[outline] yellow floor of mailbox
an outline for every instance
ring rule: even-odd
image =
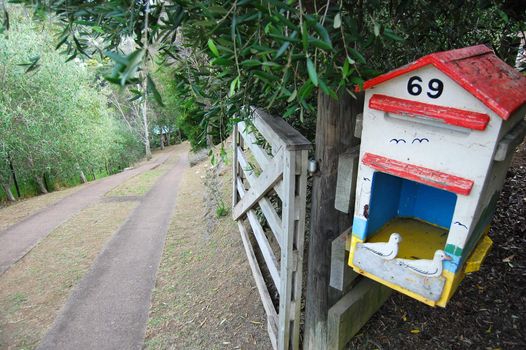
[[[448,230],[417,219],[409,218],[395,218],[386,224],[371,237],[367,239],[367,242],[387,242],[391,234],[395,232],[399,233],[402,237],[397,258],[412,259],[432,259],[436,250],[440,249],[444,249],[446,243]]]

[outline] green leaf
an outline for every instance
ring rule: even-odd
[[[234,14],[232,18],[231,29],[231,40],[234,41],[236,40],[236,30],[237,18],[235,14]]]
[[[238,89],[239,89],[240,83],[240,77],[238,76],[231,82],[230,87],[229,96],[233,96],[235,93],[237,88]]]
[[[164,107],[164,102],[163,104],[162,98],[153,80],[150,75],[149,73],[147,76],[147,91],[153,94],[153,96],[156,101],[160,106]]]
[[[374,34],[377,38],[380,34],[380,31],[381,27],[379,23],[375,23],[374,26]]]
[[[332,43],[329,34],[325,28],[320,23],[316,23],[315,28],[318,33],[324,42],[332,48]]]
[[[383,35],[388,38],[395,41],[403,41],[404,39],[396,34],[390,29],[385,29]]]
[[[366,60],[364,56],[359,52],[355,49],[353,48],[349,48],[350,53],[353,59],[358,62],[364,64],[366,63]]]
[[[276,53],[275,58],[276,59],[283,55],[290,45],[291,40],[296,40],[297,35],[297,31],[293,31],[295,32],[292,32],[288,40],[282,44],[282,45],[278,50]]]
[[[252,67],[259,66],[263,63],[261,61],[257,60],[250,59],[241,62],[241,65],[247,67]]]
[[[333,24],[333,28],[336,29],[340,28],[341,26],[341,14],[339,13],[337,13],[334,18]]]
[[[505,12],[500,9],[497,10],[497,11],[502,20],[506,23],[510,22],[509,21],[509,18],[507,14]]]
[[[319,81],[319,85],[322,91],[326,94],[336,99],[338,98],[336,94],[333,90],[328,87],[324,81],[320,79]]]
[[[288,103],[290,103],[296,98],[297,94],[297,89],[295,89],[292,93],[287,100]]]
[[[210,50],[214,56],[219,57],[219,52],[213,40],[212,39],[208,39],[208,46]]]
[[[309,43],[319,48],[327,51],[331,51],[332,50],[332,46],[328,44],[324,41],[318,40],[320,39],[315,39],[311,37],[309,37]]]
[[[344,62],[342,69],[344,79],[345,78],[348,76],[350,70],[350,66],[349,61],[347,58]]]
[[[233,61],[229,59],[223,57],[219,57],[211,60],[210,62],[212,65],[229,66],[233,64]]]
[[[307,68],[309,77],[314,86],[318,86],[318,77],[315,66],[313,62],[310,58],[307,58]]]
[[[298,110],[298,107],[294,106],[290,107],[289,107],[283,115],[284,120],[285,119],[287,118]]]
[[[365,81],[361,77],[357,76],[354,76],[350,78],[351,82],[360,87],[360,90],[363,90],[363,85]]]
[[[309,36],[308,33],[306,21],[304,21],[302,27],[302,41],[304,50],[307,51],[309,46],[308,39]]]

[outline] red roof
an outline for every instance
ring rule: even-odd
[[[448,51],[434,53],[423,57],[412,63],[367,81],[363,84],[365,90],[387,81],[430,64],[436,67],[455,81],[506,121],[514,111],[526,103],[526,78],[515,69],[498,58],[491,49],[483,45],[469,47]]]

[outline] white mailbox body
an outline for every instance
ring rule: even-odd
[[[363,85],[366,91],[355,207],[349,264],[357,271],[432,306],[445,306],[464,274],[463,267],[487,231],[516,145],[522,140],[526,129],[524,119],[526,111],[526,78],[495,56],[491,49],[482,45],[428,55],[413,63],[368,81]],[[404,259],[417,260],[432,260],[434,251],[444,250],[450,260],[442,262],[443,274],[430,278],[404,268]],[[357,249],[367,242],[386,242],[390,234],[399,231],[402,238],[397,259],[379,259],[365,249]]]

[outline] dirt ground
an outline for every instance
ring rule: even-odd
[[[526,147],[524,143],[515,157],[500,198],[489,235],[495,244],[480,271],[467,276],[446,308],[431,308],[399,293],[394,293],[390,298],[351,342],[349,349],[486,349],[490,350],[505,349],[526,349],[526,163]]]
[[[51,205],[83,188],[84,186],[80,185],[75,187],[57,191],[35,197],[20,200],[15,203],[0,203],[0,231],[20,221],[29,216],[34,214],[40,210]]]
[[[266,316],[263,308],[245,256],[239,232],[228,211],[226,216],[219,218],[206,212],[211,209],[209,203],[204,203],[212,197],[205,192],[204,182],[209,161],[205,161],[196,166],[188,169],[184,177],[177,200],[176,209],[168,235],[152,300],[145,344],[147,349],[271,349],[266,327]],[[230,172],[226,172],[219,190],[226,207],[230,206],[231,181]],[[207,222],[211,216],[218,220],[214,223]]]
[[[118,203],[99,203],[82,211],[66,223],[60,226],[0,278],[0,345],[0,349],[31,349],[35,347],[54,320],[58,312],[67,299],[71,290],[87,271],[100,250],[129,214],[138,202],[122,202]],[[89,234],[84,234],[89,227]]]

